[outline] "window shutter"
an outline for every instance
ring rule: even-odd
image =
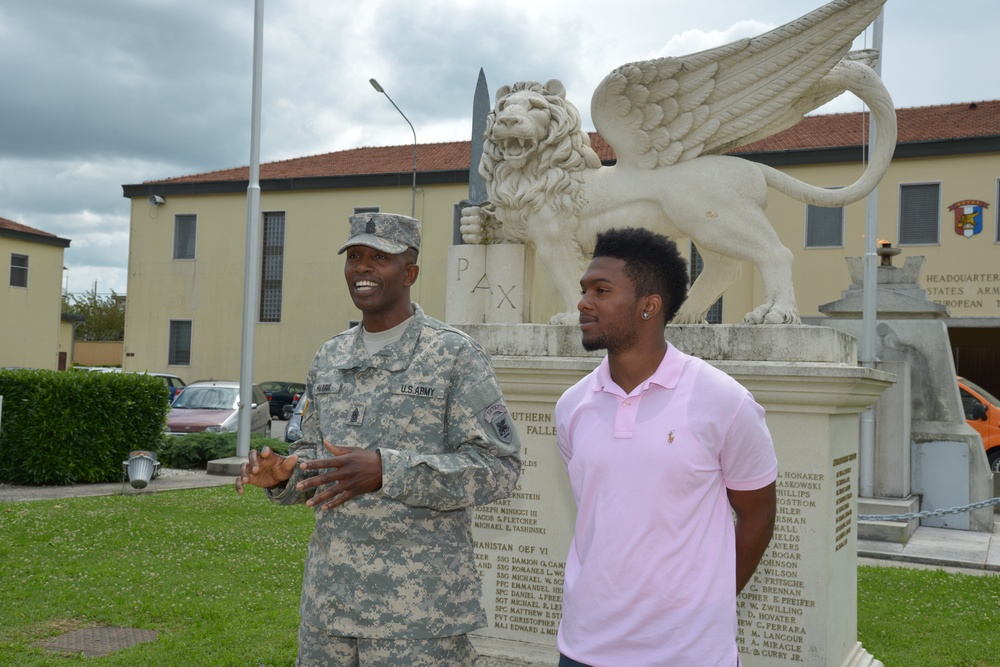
[[[931,245],[940,243],[940,183],[900,185],[900,208],[899,245],[914,244]]]

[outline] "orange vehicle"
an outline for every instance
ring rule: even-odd
[[[968,424],[980,434],[989,459],[990,467],[993,472],[1000,473],[1000,400],[976,384],[958,376],[957,380],[965,413]]]

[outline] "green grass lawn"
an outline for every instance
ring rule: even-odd
[[[307,539],[313,524],[311,509],[272,506],[256,488],[239,498],[230,486],[174,492],[0,504],[0,665],[35,666],[65,665],[112,666],[294,666],[300,585]],[[1000,667],[1000,575],[975,576],[893,567],[859,568],[859,638],[869,652],[889,667]],[[74,629],[96,625],[158,630],[159,639],[100,657],[88,658],[49,653],[31,645]]]
[[[313,525],[312,511],[303,506],[281,507],[270,504],[256,488],[239,497],[230,486],[175,492],[0,504],[0,665],[183,666],[294,665],[300,589],[307,540]],[[35,643],[90,624],[159,630],[159,639],[101,657],[62,657],[31,646]]]
[[[1000,667],[1000,574],[969,575],[935,570],[917,570],[900,567],[860,567],[859,572],[858,619],[860,639],[867,650],[889,667]]]

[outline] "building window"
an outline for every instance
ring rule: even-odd
[[[899,245],[936,245],[940,243],[940,183],[900,185]]]
[[[28,285],[28,271],[29,257],[26,255],[12,253],[10,261],[10,287],[21,287],[26,288]]]
[[[281,322],[285,217],[284,212],[265,212],[263,218],[262,263],[259,308],[259,322]]]
[[[353,212],[354,214],[375,213],[380,213],[380,207],[376,206],[370,206],[368,207],[354,207]]]
[[[689,273],[692,285],[704,269],[704,263],[702,258],[695,245],[691,242],[690,247],[690,260]],[[706,314],[705,319],[709,324],[721,324],[723,311],[723,298],[721,295],[710,308]]]
[[[197,216],[192,214],[185,214],[181,215],[175,215],[173,259],[195,259]]]
[[[806,231],[805,248],[840,248],[844,246],[844,224],[845,216],[843,207],[826,207],[807,205],[806,214]]]
[[[171,320],[170,323],[168,347],[168,365],[190,365],[191,359],[192,327],[192,320]]]

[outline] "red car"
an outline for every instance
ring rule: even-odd
[[[171,435],[183,435],[199,432],[228,432],[237,430],[239,394],[239,382],[233,382],[209,380],[193,383],[185,387],[175,398],[167,417],[167,433]],[[258,432],[270,435],[271,426],[270,411],[266,396],[258,385],[254,385],[251,418],[251,432]]]
[[[980,434],[989,459],[991,470],[996,473],[1000,473],[1000,400],[978,385],[958,376],[958,384],[967,423]]]

